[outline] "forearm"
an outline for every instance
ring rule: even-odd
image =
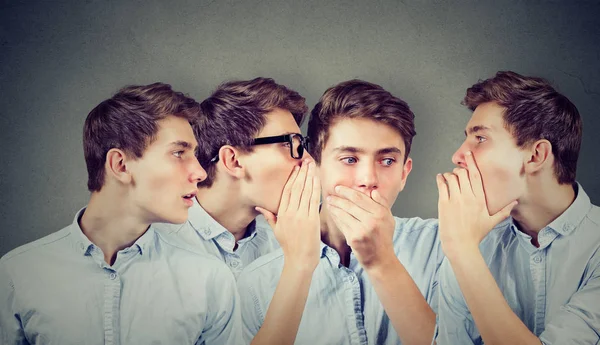
[[[433,334],[435,325],[435,314],[426,301],[411,277],[399,260],[394,255],[393,258],[375,267],[367,269],[367,273],[386,312],[395,330],[398,334],[403,344],[411,345],[416,344],[421,344],[430,345]]]
[[[466,302],[484,342],[489,345],[507,344],[541,344],[540,340],[526,327],[509,306],[487,266],[477,247],[460,251],[460,254],[449,257],[450,262]]]
[[[263,323],[260,329],[252,341],[251,345],[268,344],[293,344],[295,340],[307,299],[312,277],[313,270],[295,267],[285,264],[281,276]]]

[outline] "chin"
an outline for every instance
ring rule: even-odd
[[[173,214],[169,217],[161,217],[163,218],[161,222],[165,223],[180,224],[185,223],[187,220],[187,216],[188,218],[187,211],[186,213],[178,214]]]

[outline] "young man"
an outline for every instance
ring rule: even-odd
[[[406,103],[377,85],[358,80],[350,80],[328,89],[313,110],[308,129],[311,154],[320,167],[318,172],[323,188],[323,202],[320,212],[320,240],[295,244],[318,248],[316,257],[307,249],[303,267],[290,274],[288,254],[283,251],[276,251],[256,260],[239,276],[238,287],[241,298],[245,340],[257,344],[396,344],[401,341],[406,344],[429,344],[434,330],[435,315],[428,303],[436,302],[437,270],[443,257],[437,235],[437,221],[416,218],[404,219],[392,217],[391,206],[402,189],[413,165],[409,153],[414,132],[414,115]],[[273,224],[276,218],[265,216]]]
[[[453,162],[458,166],[453,173],[438,175],[440,238],[447,258],[440,271],[440,299],[437,344],[597,344],[600,337],[600,209],[592,204],[581,186],[576,181],[576,165],[581,142],[582,128],[581,118],[575,106],[542,79],[523,76],[513,72],[498,72],[495,77],[479,82],[468,89],[463,103],[474,112],[466,128],[466,139],[454,155]]]
[[[0,343],[5,344],[206,344],[233,344],[239,341],[239,313],[234,279],[227,267],[217,260],[182,249],[176,242],[157,233],[150,224],[154,222],[184,222],[196,191],[196,184],[207,176],[194,155],[197,144],[191,125],[199,115],[199,104],[165,84],[156,83],[151,85],[126,87],[94,108],[85,120],[83,140],[91,197],[88,205],[77,213],[72,224],[55,233],[11,251],[0,260]]]
[[[260,212],[277,213],[283,189],[294,168],[301,165],[304,159],[311,158],[305,152],[306,144],[299,127],[307,111],[305,99],[296,92],[276,83],[272,78],[257,78],[249,81],[232,81],[220,85],[212,95],[201,103],[202,115],[194,129],[199,140],[198,160],[207,170],[208,177],[199,184],[198,192],[189,213],[189,220],[184,225],[160,224],[160,230],[183,239],[192,246],[225,262],[236,276],[253,260],[279,247],[277,240],[285,241],[284,235],[279,231],[274,232],[266,226],[257,226],[255,219]],[[307,218],[281,222],[292,236],[308,226]],[[312,179],[306,179],[307,163],[299,172],[307,185],[307,190],[312,187]],[[298,204],[287,211],[293,215],[296,209],[299,215]],[[304,209],[307,213],[308,203]],[[298,192],[302,192],[303,184]]]

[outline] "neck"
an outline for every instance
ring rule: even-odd
[[[344,235],[337,227],[329,214],[326,204],[322,204],[320,215],[320,223],[321,241],[337,251],[340,257],[340,262],[347,267],[349,266],[351,249],[347,243]]]
[[[210,188],[199,188],[196,198],[198,202],[207,213],[234,236],[236,243],[245,237],[249,224],[254,220],[259,213],[250,205],[240,198],[241,194],[238,187],[229,183],[221,182],[219,183],[216,180]]]
[[[520,230],[529,235],[534,239],[534,244],[537,244],[537,234],[545,227],[561,215],[572,204],[575,199],[575,192],[572,184],[559,184],[555,181],[545,181],[542,183],[532,183],[528,185],[528,190],[525,197],[518,199],[519,203],[512,212],[513,219],[517,222]]]
[[[80,226],[85,236],[93,243],[101,249],[104,255],[105,262],[111,265],[114,263],[118,251],[130,246],[140,237],[146,232],[149,227],[150,223],[144,219],[140,210],[134,206],[122,200],[127,200],[126,196],[121,193],[108,190],[105,185],[102,191],[93,193],[86,209],[80,221]]]

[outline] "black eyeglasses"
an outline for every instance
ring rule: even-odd
[[[292,158],[297,159],[301,159],[303,156],[305,150],[308,150],[309,144],[309,137],[304,137],[298,133],[292,133],[283,135],[257,138],[254,139],[251,145],[260,145],[278,143],[288,143],[290,148],[290,154]],[[217,162],[219,159],[218,153],[209,161],[212,163]]]

